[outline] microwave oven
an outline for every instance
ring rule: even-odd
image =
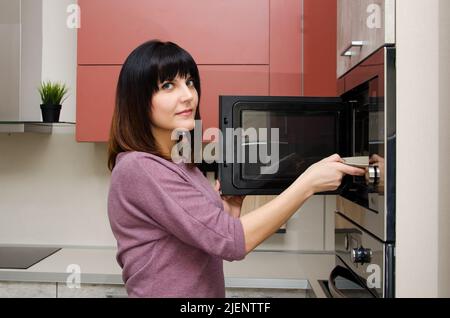
[[[351,112],[348,106],[341,98],[269,96],[220,96],[219,109],[220,119],[222,162],[219,163],[219,175],[222,193],[228,195],[274,195],[279,194],[286,188],[312,164],[334,153],[338,153],[342,156],[351,156]]]

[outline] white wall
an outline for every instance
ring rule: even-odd
[[[77,3],[77,0],[43,0],[42,19],[43,23],[42,70],[42,80],[63,81],[69,88],[69,98],[64,102],[60,117],[60,121],[75,122],[76,114],[76,76],[77,54],[77,30],[68,28],[66,22],[70,13],[67,13],[67,7],[71,4]]]
[[[398,297],[431,297],[450,296],[449,289],[449,221],[450,207],[449,200],[450,192],[448,187],[450,175],[448,165],[450,139],[448,126],[449,114],[449,47],[448,43],[450,14],[448,0],[397,0],[397,83],[398,87],[397,114],[398,149],[397,166],[397,235],[396,292]]]
[[[31,244],[83,246],[114,246],[115,242],[110,229],[106,211],[106,202],[110,175],[107,169],[106,144],[76,143],[73,128],[56,128],[53,134],[22,133],[16,134],[0,134],[0,244]]]
[[[22,30],[21,53],[20,108],[20,113],[19,120],[24,121],[40,121],[42,117],[40,108],[41,100],[38,92],[38,88],[41,81],[42,71],[42,28],[43,24],[42,19],[42,11],[43,9],[42,0],[21,0],[21,14]]]

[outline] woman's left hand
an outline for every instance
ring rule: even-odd
[[[242,205],[245,198],[245,196],[229,196],[221,195],[222,201],[223,201],[224,209],[232,216],[236,218],[240,217]],[[215,189],[220,195],[220,182],[216,179]]]

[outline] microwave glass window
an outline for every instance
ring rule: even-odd
[[[338,114],[334,112],[328,112],[282,111],[278,110],[274,111],[245,110],[241,111],[241,119],[243,134],[240,144],[242,153],[245,157],[245,164],[240,165],[242,180],[291,180],[297,177],[312,164],[336,152],[338,148],[337,133]],[[271,167],[270,166],[279,168],[275,174],[261,174],[261,167]],[[250,151],[257,152],[257,161],[250,162]],[[272,133],[272,129],[278,129],[278,138]],[[278,147],[278,155],[274,154]],[[268,133],[260,133],[264,131]]]
[[[370,105],[368,97],[364,94],[359,96],[356,102],[354,110],[354,156],[369,156],[369,111]]]

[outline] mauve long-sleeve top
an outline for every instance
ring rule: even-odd
[[[234,218],[225,211],[220,196],[196,167],[190,167],[183,163],[178,164],[148,153],[140,152],[126,152],[118,154],[112,174],[108,198],[108,215],[113,233],[117,241],[117,260],[122,269],[122,274],[127,292],[130,297],[225,297],[225,292],[223,268],[223,259],[230,261],[243,259],[246,253],[244,235],[242,224],[238,218]]]

